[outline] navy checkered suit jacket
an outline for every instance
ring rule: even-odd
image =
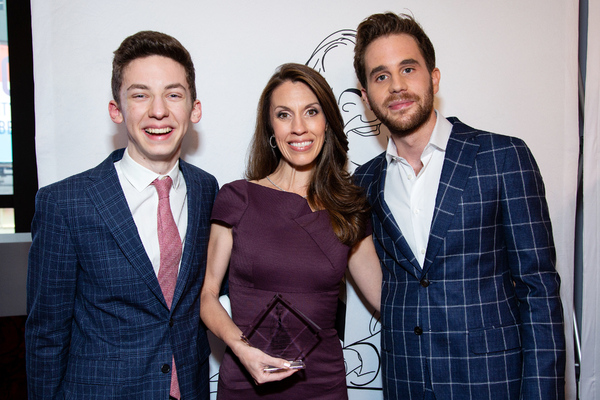
[[[565,349],[562,308],[559,296],[560,279],[555,269],[555,251],[542,179],[534,159],[524,142],[519,139],[476,130],[453,118],[448,119],[453,125],[445,156],[424,264],[419,266],[383,197],[387,161],[384,153],[357,169],[354,180],[365,189],[371,205],[375,244],[383,270],[382,305],[382,364],[385,399],[422,399],[426,379],[430,378],[436,398],[440,400],[461,399],[532,399],[547,400],[564,398],[564,377]]]
[[[41,189],[36,196],[36,210],[32,226],[32,244],[30,252],[27,289],[26,358],[29,399],[168,399],[171,373],[160,369],[175,357],[182,399],[208,399],[208,358],[210,351],[205,330],[199,318],[199,294],[204,275],[212,205],[218,189],[216,179],[211,175],[180,160],[180,168],[186,182],[188,194],[188,223],[179,275],[170,311],[167,306],[151,263],[144,249],[113,164],[123,156],[123,149],[114,152],[97,167]]]

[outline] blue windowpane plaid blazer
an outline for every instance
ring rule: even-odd
[[[28,317],[26,325],[26,358],[29,399],[168,399],[171,374],[165,369],[174,354],[183,399],[208,399],[208,356],[210,352],[205,330],[199,319],[199,294],[204,275],[212,205],[218,189],[214,176],[180,160],[180,168],[186,182],[188,194],[188,223],[179,275],[170,311],[167,306],[151,263],[145,251],[119,182],[113,163],[122,158],[123,150],[117,150],[97,167],[41,189],[36,196],[36,210],[32,226],[32,245],[30,251],[27,290]]]
[[[375,244],[383,270],[382,305],[382,364],[385,399],[422,399],[426,380],[429,375],[437,400],[462,399],[532,399],[547,400],[564,398],[565,343],[562,310],[559,294],[560,279],[555,269],[555,251],[542,178],[532,155],[524,142],[519,139],[476,130],[450,117],[453,128],[446,151],[424,265],[419,265],[409,247],[383,196],[387,162],[384,153],[357,169],[354,180],[366,190],[371,205]]]

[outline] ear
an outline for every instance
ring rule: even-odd
[[[439,69],[435,67],[431,74],[432,83],[434,95],[435,93],[436,95],[439,90],[439,85],[441,77],[441,74]]]
[[[109,109],[109,114],[112,121],[118,124],[122,123],[124,119],[123,115],[118,105],[115,100],[111,100],[108,107]]]
[[[361,96],[363,100],[367,105],[370,111],[371,110],[372,112],[372,106],[371,108],[369,100],[368,98],[366,89],[362,88],[361,91]]]
[[[193,104],[190,119],[192,123],[197,123],[200,121],[202,114],[202,110],[201,103],[199,100],[195,100]]]

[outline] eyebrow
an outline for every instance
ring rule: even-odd
[[[180,88],[184,90],[186,90],[186,87],[180,83],[174,83],[166,86],[165,89],[175,89]]]
[[[415,65],[420,65],[420,64],[417,59],[408,58],[410,59],[405,59],[400,62],[398,66]],[[389,68],[383,65],[381,65],[372,69],[369,75],[370,79],[374,75],[378,73],[388,69]]]
[[[127,88],[127,91],[134,90],[134,89],[147,90],[149,89],[149,87],[145,85],[141,84],[135,84],[135,83],[131,85]]]
[[[127,88],[127,91],[136,89],[143,90],[148,90],[150,89],[147,85],[134,83]],[[185,86],[184,86],[180,83],[174,83],[166,86],[165,87],[166,90],[175,89],[180,88],[186,90]]]
[[[304,108],[306,108],[304,109],[317,106],[321,108],[322,108],[321,104],[317,101],[306,105]],[[291,110],[291,108],[287,106],[283,105],[274,105],[272,106],[274,110],[278,108],[281,108],[287,110]]]

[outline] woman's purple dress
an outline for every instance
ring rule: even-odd
[[[239,180],[226,185],[220,190],[213,208],[212,220],[223,222],[232,227],[233,245],[229,270],[229,292],[233,320],[243,332],[275,294],[279,293],[321,328],[319,345],[305,358],[306,368],[279,382],[257,386],[233,353],[228,349],[221,364],[218,388],[218,399],[325,399],[338,400],[347,398],[345,367],[341,345],[334,327],[339,287],[346,268],[350,248],[339,241],[332,229],[328,213],[324,211],[313,212],[305,199],[298,195],[265,187],[243,180]]]

